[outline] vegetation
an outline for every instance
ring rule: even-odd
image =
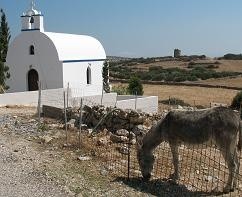
[[[219,58],[219,59],[234,60],[242,60],[242,54],[232,54],[231,53],[224,55],[224,56]]]
[[[112,92],[115,92],[119,95],[127,95],[128,94],[127,87],[125,85],[119,84],[121,85],[115,86],[112,88]]]
[[[143,86],[140,79],[136,76],[132,76],[129,81],[129,83],[127,89],[128,93],[132,95],[143,95],[144,91],[143,93]]]
[[[107,61],[105,61],[103,67],[102,73],[103,81],[103,88],[106,93],[110,93],[109,78],[109,66]]]
[[[191,106],[189,104],[184,102],[183,100],[176,98],[170,98],[166,100],[162,100],[158,102],[166,105],[174,105],[187,106]]]
[[[240,110],[242,99],[242,91],[241,91],[237,93],[235,97],[234,97],[232,101],[231,106],[233,109]]]
[[[210,64],[198,65],[199,64],[194,65],[190,65],[189,69],[173,68],[164,68],[160,66],[151,66],[148,71],[135,71],[125,64],[114,65],[114,63],[110,68],[110,76],[114,78],[124,79],[128,79],[132,77],[131,76],[135,75],[142,80],[160,81],[171,82],[178,82],[191,81],[204,80],[212,78],[221,78],[231,76],[236,76],[240,74],[242,74],[238,72],[217,72],[213,69],[218,67],[219,66],[214,64]]]
[[[8,71],[9,70],[8,66],[5,65],[8,48],[9,41],[11,36],[10,37],[10,33],[8,25],[6,18],[6,16],[3,10],[1,8],[0,13],[1,13],[0,30],[0,85],[2,88],[0,89],[8,89],[8,88],[5,83],[6,79],[7,79],[11,76],[10,75]]]

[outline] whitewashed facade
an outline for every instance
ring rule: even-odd
[[[9,71],[11,76],[7,83],[10,88],[7,92],[14,92],[33,91],[38,89],[38,81],[41,81],[42,89],[49,89],[66,88],[68,83],[69,83],[70,88],[75,88],[82,89],[85,96],[92,95],[100,95],[102,92],[102,71],[103,63],[106,58],[105,50],[100,42],[94,38],[89,36],[58,33],[46,32],[44,30],[44,23],[43,16],[40,11],[35,10],[33,4],[29,10],[21,16],[22,22],[22,28],[21,32],[12,42],[9,47],[6,63],[9,67]]]

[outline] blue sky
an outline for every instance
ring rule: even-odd
[[[108,55],[136,57],[166,56],[173,54],[173,49],[177,48],[181,49],[183,54],[204,54],[212,57],[217,56],[221,56],[227,53],[242,53],[242,0],[50,0],[36,0],[36,8],[41,11],[44,16],[45,27],[45,31],[92,35],[101,41]],[[29,8],[30,0],[0,0],[0,7],[3,8],[7,16],[12,36],[15,37],[20,31],[20,15]]]

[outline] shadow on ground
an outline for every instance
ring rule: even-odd
[[[197,196],[219,196],[223,194],[220,192],[206,192],[190,191],[185,187],[187,186],[177,184],[170,180],[162,180],[158,179],[149,181],[150,182],[145,182],[140,178],[130,178],[129,180],[125,177],[119,177],[114,180],[115,181],[120,182],[120,181],[129,186],[137,190],[138,191],[142,192],[156,196],[169,197],[179,197],[183,196],[187,197],[192,196],[190,197]]]

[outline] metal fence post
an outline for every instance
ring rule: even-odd
[[[102,89],[101,102],[101,106],[103,104],[103,100],[104,92],[103,86],[102,85]]]
[[[135,111],[137,108],[137,90],[135,93]]]
[[[41,106],[41,83],[42,82],[38,81],[39,90],[38,91],[38,107],[37,111],[38,113],[38,122],[40,125],[41,112],[41,108],[40,110]]]
[[[65,126],[66,140],[66,145],[69,145],[67,144],[68,142],[67,129],[67,119],[66,106],[66,92],[65,91],[63,92],[64,96],[63,94],[64,98],[64,116]]]
[[[80,111],[79,126],[79,148],[80,150],[81,142],[81,138],[82,124],[82,116],[83,102],[83,98],[81,98],[80,107]]]
[[[128,172],[127,174],[128,176],[128,182],[130,179],[130,153],[131,145],[130,147],[131,141],[130,139],[131,135],[131,128],[130,117],[129,119],[129,134],[128,149],[128,170],[127,168]]]
[[[68,81],[67,90],[67,97],[66,106],[68,110],[69,104],[69,83]]]

